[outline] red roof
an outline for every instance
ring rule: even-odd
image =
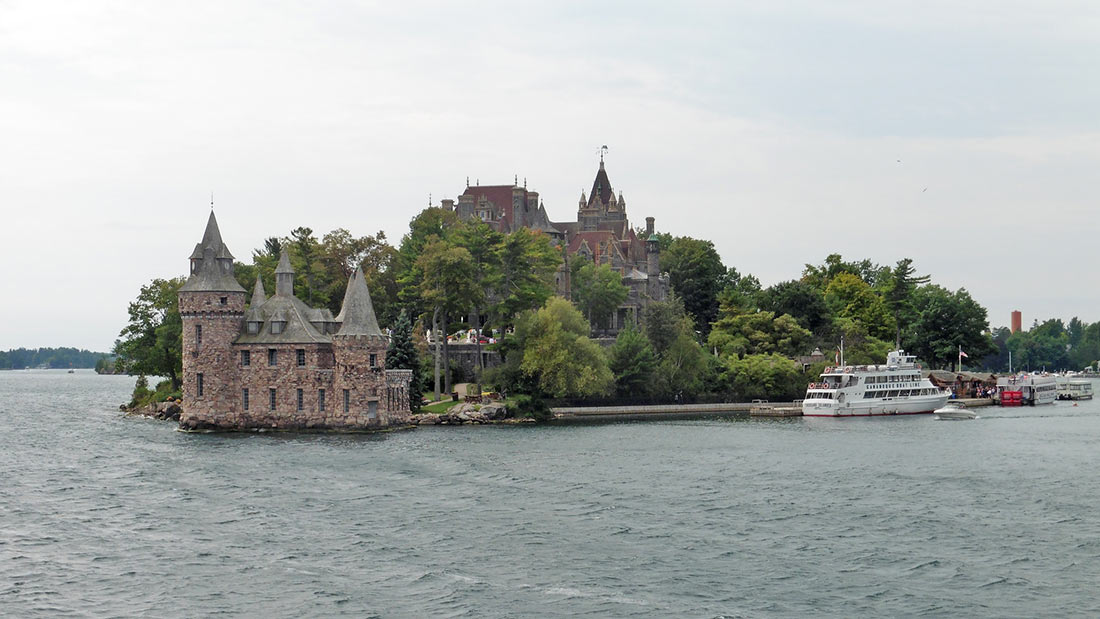
[[[499,229],[503,231],[511,231],[513,227],[513,190],[517,187],[513,185],[479,186],[470,186],[460,195],[467,195],[472,196],[475,207],[483,196],[502,212]],[[524,188],[521,192],[525,204],[528,198],[528,190]]]

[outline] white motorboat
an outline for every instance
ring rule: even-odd
[[[967,408],[965,403],[957,401],[949,401],[946,405],[934,411],[935,419],[946,420],[954,420],[975,419],[980,418],[975,412]]]

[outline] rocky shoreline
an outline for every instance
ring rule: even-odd
[[[534,423],[535,419],[525,418],[515,418],[503,403],[478,404],[464,403],[454,406],[443,414],[429,413],[414,413],[409,418],[407,426],[438,426],[479,425],[508,425]],[[183,410],[180,402],[168,401],[131,408],[125,405],[118,407],[128,416],[140,416],[159,420],[179,422]]]

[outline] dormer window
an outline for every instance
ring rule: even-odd
[[[249,321],[247,324],[247,332],[250,334],[259,334],[261,326],[261,322],[257,321]]]
[[[285,329],[286,321],[271,321],[271,334],[281,334]]]

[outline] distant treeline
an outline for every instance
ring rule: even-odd
[[[20,348],[7,351],[0,351],[0,369],[11,369],[36,368],[44,365],[50,368],[94,368],[101,359],[109,359],[114,357],[107,353],[89,351],[81,349],[63,347],[61,348],[48,348],[32,349]]]

